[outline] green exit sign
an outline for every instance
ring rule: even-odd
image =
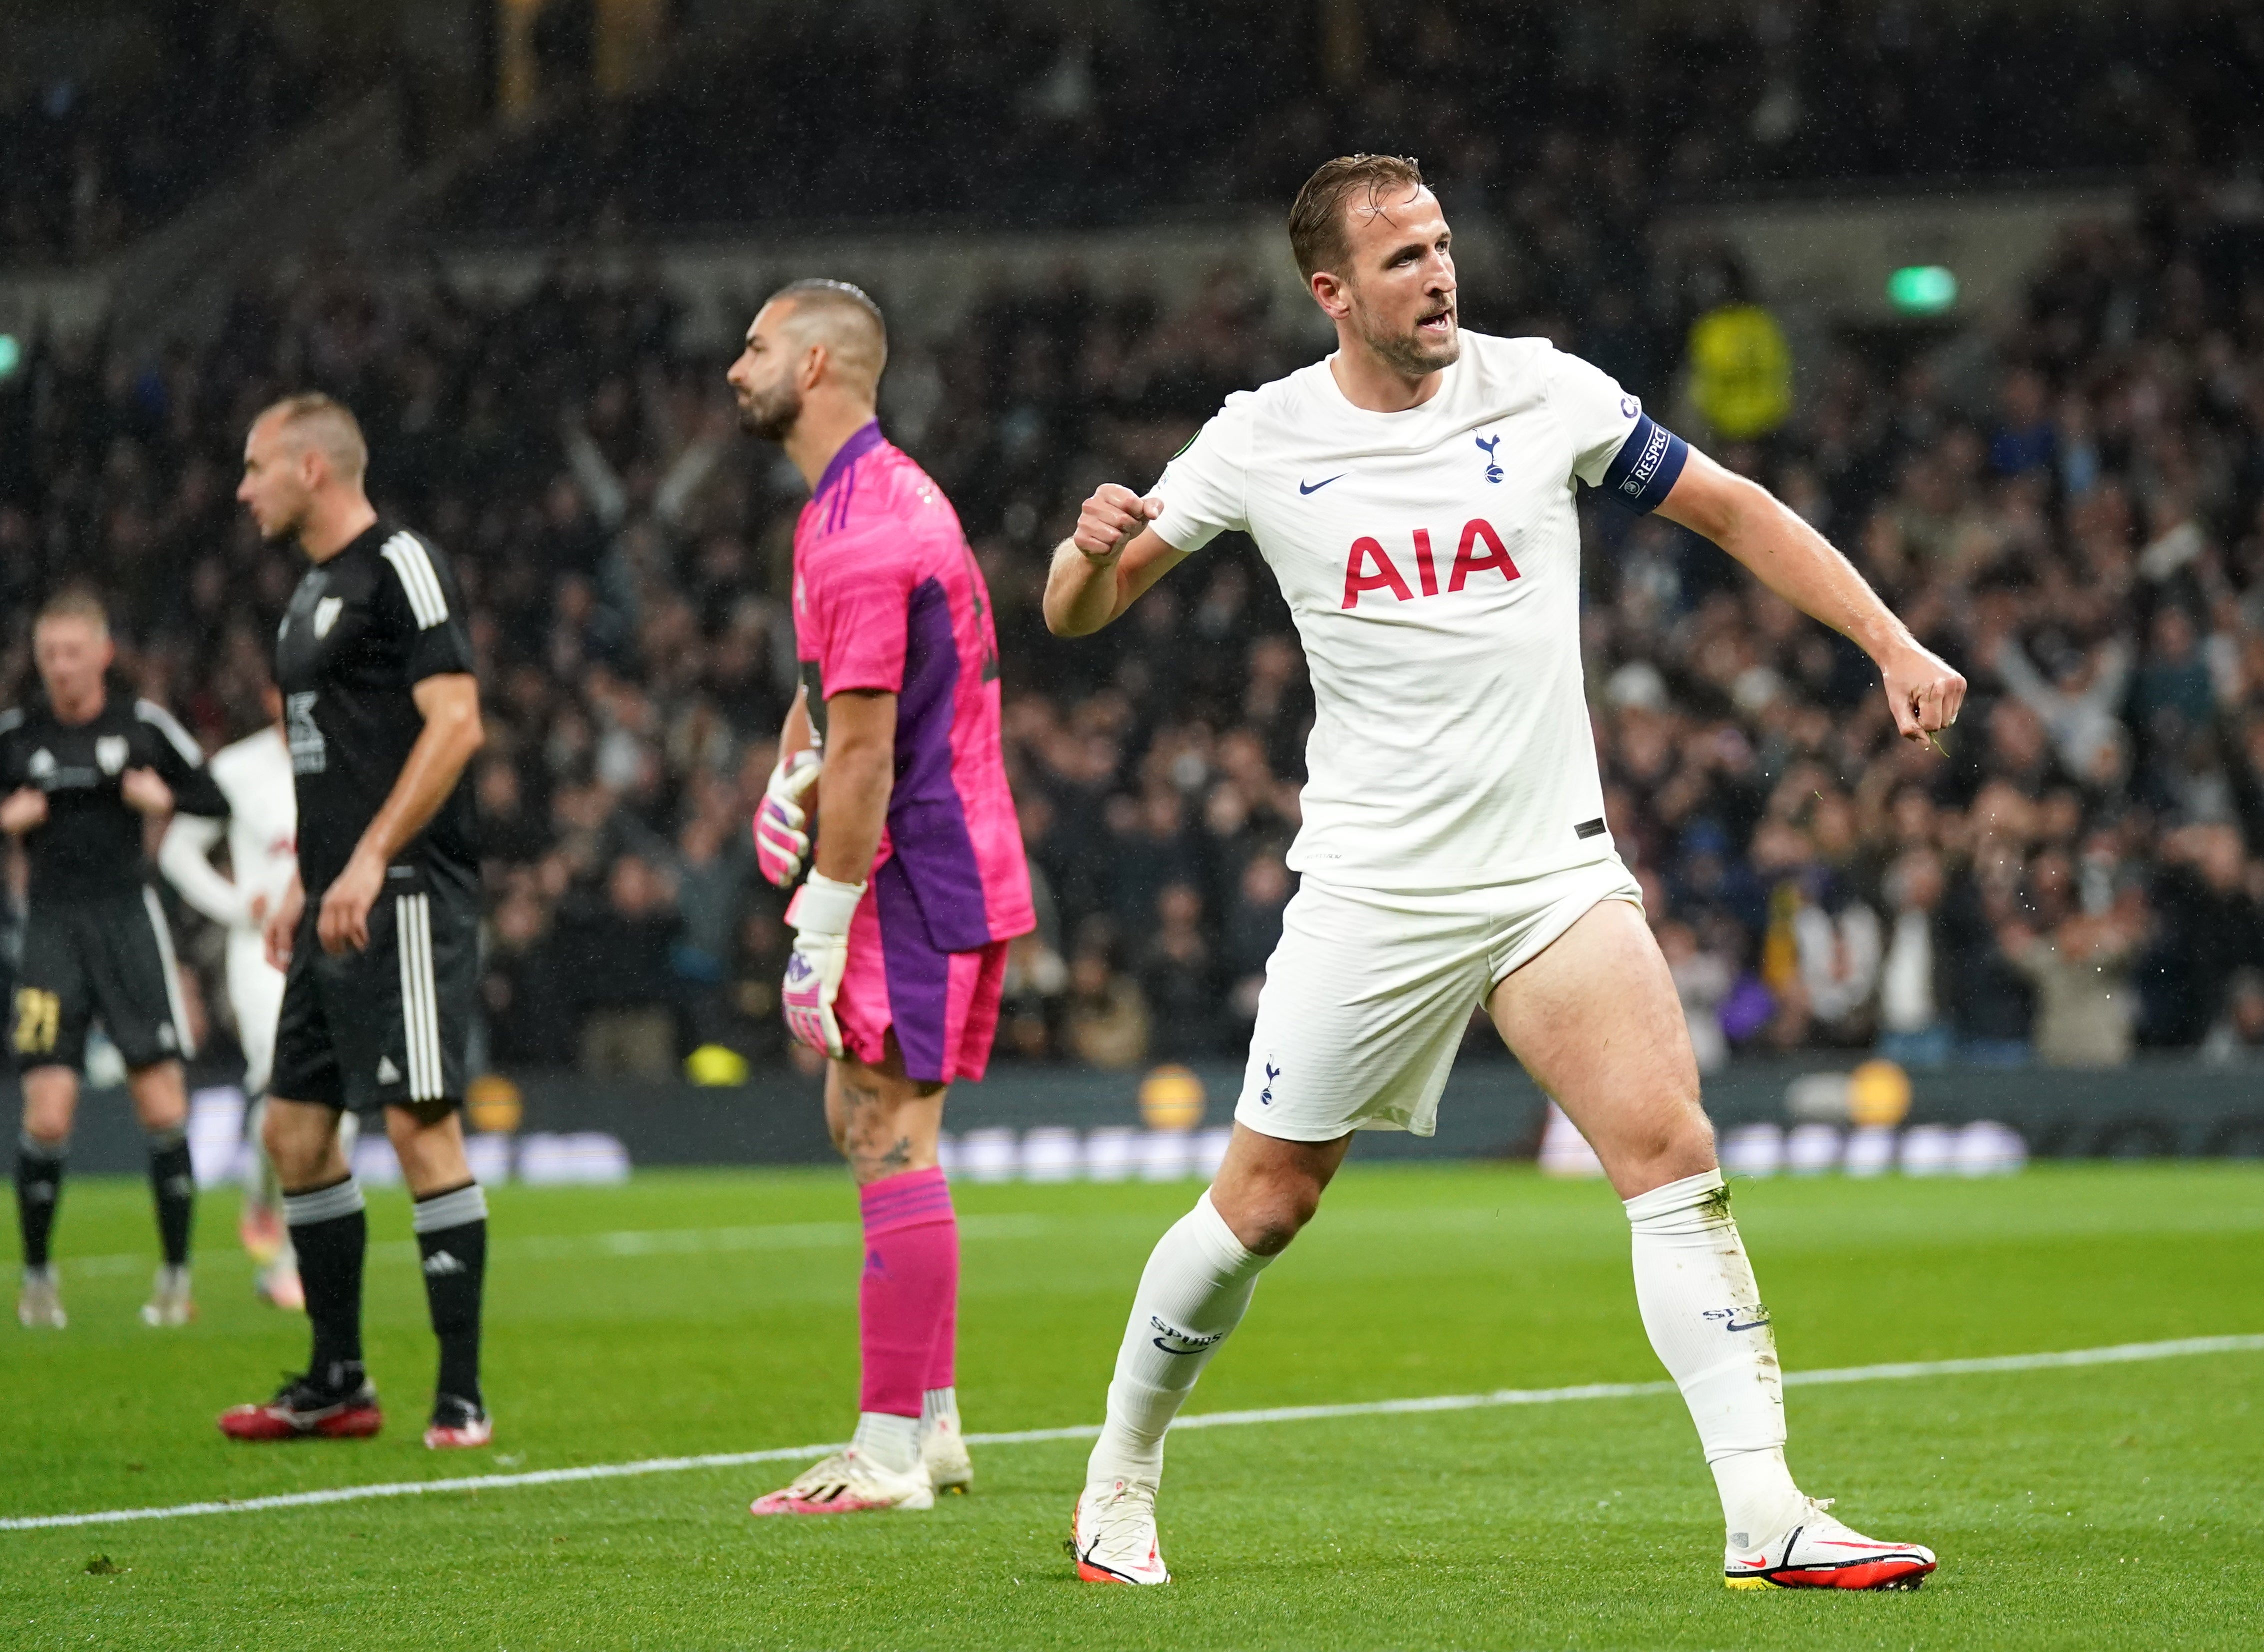
[[[1897,310],[1908,315],[1930,315],[1944,313],[1955,305],[1960,288],[1953,271],[1940,265],[1912,265],[1895,270],[1888,279],[1886,289],[1889,301]]]

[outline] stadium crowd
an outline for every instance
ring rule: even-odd
[[[294,60],[269,19],[250,5],[209,4],[168,7],[161,28],[134,40],[143,74],[122,66],[95,83],[54,74],[40,77],[0,109],[0,266],[51,266],[96,263],[181,210],[217,178],[264,153],[319,108],[327,86],[321,65]],[[11,86],[33,79],[32,71],[11,65]]]
[[[1841,544],[1975,689],[1946,756],[1898,743],[1863,658],[1758,589],[1719,552],[1660,521],[1587,506],[1586,644],[1615,837],[1642,878],[1703,1054],[1877,1045],[1901,1058],[2116,1062],[2139,1047],[2264,1051],[2264,243],[2237,192],[2165,185],[2132,224],[2072,234],[2014,320],[1844,342],[1805,373],[1803,405],[1773,430],[1732,440],[1676,400],[1676,361],[1724,261],[1653,271],[1646,242],[1590,240],[1546,171],[1520,197],[1521,264],[1544,277],[1467,299],[1470,325],[1545,332],[1598,359],[1730,463],[1758,475]],[[519,299],[328,270],[239,298],[213,344],[134,372],[89,339],[43,339],[0,395],[0,681],[26,689],[28,605],[66,576],[108,593],[140,684],[215,744],[253,724],[275,619],[299,574],[295,553],[259,544],[230,498],[242,431],[278,391],[319,385],[355,406],[369,428],[380,504],[433,534],[462,571],[492,735],[476,769],[492,907],[483,990],[491,1061],[659,1076],[705,1043],[787,1060],[774,997],[787,946],[779,897],[752,873],[746,827],[795,680],[787,598],[799,479],[733,424],[715,352],[681,344],[678,304],[652,277],[603,284],[564,265]],[[884,419],[956,501],[990,583],[1003,646],[1009,753],[1042,921],[1014,952],[1002,1055],[1111,1063],[1236,1054],[1281,917],[1311,702],[1290,620],[1247,544],[1223,540],[1099,638],[1067,644],[1046,634],[1037,605],[1049,550],[1096,481],[1146,481],[1225,393],[1298,364],[1293,325],[1243,273],[1223,268],[1183,308],[1096,296],[1071,271],[1038,289],[998,292],[940,346],[900,348],[884,391]],[[210,935],[185,948],[207,974],[219,956]]]
[[[1524,178],[1566,144],[1680,199],[1774,184],[2081,173],[2171,163],[2240,168],[2260,158],[2253,112],[2264,91],[2264,17],[2212,0],[2056,10],[2047,28],[2023,5],[1859,0],[1827,6],[1618,7],[1531,4],[1298,6],[1152,0],[1070,16],[1005,3],[905,4],[791,9],[734,48],[682,52],[676,71],[642,96],[618,101],[563,99],[555,113],[454,185],[432,215],[433,227],[454,235],[622,237],[780,219],[975,219],[986,225],[1118,223],[1147,213],[1274,206],[1293,195],[1317,154],[1410,149],[1454,189],[1462,221],[1514,214]]]

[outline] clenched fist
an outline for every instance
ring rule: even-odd
[[[1933,735],[1955,724],[1969,685],[1963,676],[1927,649],[1912,643],[1882,663],[1883,683],[1900,735],[1919,744],[1932,743]]]
[[[1161,517],[1165,506],[1160,499],[1143,498],[1120,484],[1104,483],[1085,503],[1070,542],[1089,560],[1098,563],[1113,562],[1147,525]]]

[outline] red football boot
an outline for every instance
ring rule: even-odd
[[[291,1378],[268,1403],[234,1406],[221,1415],[218,1426],[230,1438],[245,1441],[264,1442],[318,1438],[366,1438],[379,1433],[382,1421],[376,1389],[357,1365],[332,1366],[334,1383],[318,1384],[310,1374]]]

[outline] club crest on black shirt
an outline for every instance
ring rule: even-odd
[[[426,677],[474,671],[473,655],[453,569],[439,548],[412,532],[381,520],[329,561],[309,569],[296,589],[278,634],[277,677],[286,702],[286,731],[293,761],[299,814],[298,844],[301,880],[311,901],[341,872],[366,829],[391,791],[424,725],[413,691]],[[399,858],[464,875],[477,874],[476,824],[470,776],[467,773],[417,839]]]

